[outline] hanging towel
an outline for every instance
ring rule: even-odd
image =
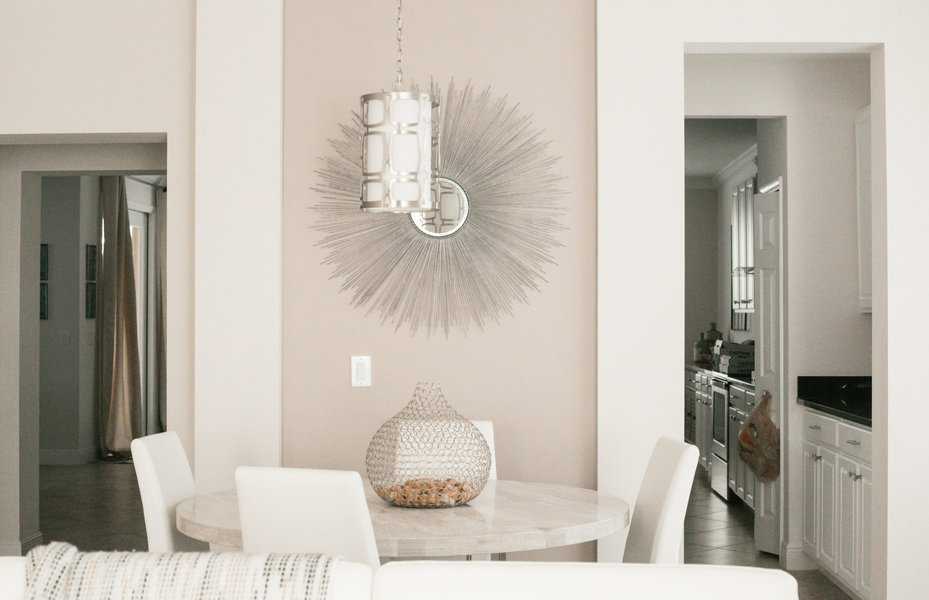
[[[762,399],[741,428],[738,436],[740,457],[751,469],[761,481],[766,482],[774,481],[778,478],[780,470],[780,432],[776,425],[769,416],[769,410],[771,395],[767,390],[763,392]]]

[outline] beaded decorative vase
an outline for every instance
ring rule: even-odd
[[[474,424],[457,413],[447,402],[439,385],[434,383],[418,383],[411,401],[398,413],[382,425],[372,438],[366,453],[366,469],[372,487],[381,498],[397,506],[421,508],[437,508],[457,506],[468,502],[480,494],[488,479],[491,462],[490,448],[486,440]]]

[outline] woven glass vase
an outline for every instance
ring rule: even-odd
[[[371,486],[380,497],[397,506],[421,508],[437,508],[457,506],[468,502],[480,494],[488,479],[491,461],[489,445],[475,425],[457,413],[447,402],[439,385],[432,383],[418,383],[412,399],[400,412],[383,424],[373,437],[367,449],[366,467]]]

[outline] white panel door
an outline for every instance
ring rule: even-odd
[[[771,395],[770,408],[770,417],[783,431],[782,414],[782,352],[781,325],[783,317],[783,285],[782,202],[781,185],[771,190],[753,197],[754,268],[755,324],[756,345],[755,356],[756,395],[760,402],[766,392]],[[755,545],[758,550],[780,555],[781,544],[780,495],[780,479],[773,482],[763,483],[759,481],[756,488],[754,529]],[[780,472],[784,472],[784,461],[782,456]]]

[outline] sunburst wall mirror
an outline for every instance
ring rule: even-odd
[[[315,190],[321,197],[313,207],[317,217],[312,226],[322,234],[319,244],[328,251],[323,263],[332,266],[331,278],[341,280],[341,291],[350,293],[352,305],[399,329],[406,326],[412,334],[478,330],[511,314],[546,282],[545,269],[555,264],[552,250],[561,245],[557,236],[565,228],[562,177],[554,170],[559,159],[551,151],[550,143],[528,115],[505,96],[496,96],[490,86],[478,92],[470,82],[459,90],[452,80],[439,104],[441,141],[433,163],[432,191],[435,210],[407,214],[362,212],[359,207],[363,128],[360,114],[340,127],[341,135],[329,141],[333,153],[322,158]]]

